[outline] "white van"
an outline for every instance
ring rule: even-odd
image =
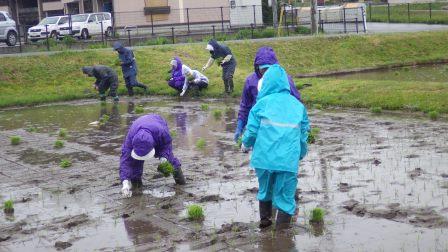
[[[68,23],[68,16],[55,16],[53,17],[47,17],[41,20],[39,24],[28,29],[28,40],[35,42],[40,39],[45,39],[47,35],[46,33],[48,29],[48,37],[52,38],[53,39],[57,39],[59,36],[59,26],[61,26]]]
[[[100,13],[93,13],[73,15],[71,18],[72,23],[71,34],[70,31],[70,27],[68,23],[62,26],[60,26],[59,31],[60,35],[63,36],[71,35],[78,38],[82,39],[86,39],[94,35],[101,35],[101,21],[103,24],[103,31],[104,35],[108,36],[112,36],[112,22],[111,13],[102,12]]]
[[[4,42],[9,46],[14,46],[17,42],[17,38],[18,34],[16,28],[16,24],[9,14],[9,13],[2,11],[0,11],[0,42]]]

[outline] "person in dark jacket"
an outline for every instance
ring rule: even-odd
[[[137,74],[138,72],[137,65],[133,51],[131,49],[123,47],[120,42],[115,42],[113,45],[113,49],[118,52],[119,59],[121,63],[122,71],[126,86],[129,96],[133,96],[134,94],[133,87],[138,87],[143,88],[147,92],[147,86],[138,82],[137,79]]]
[[[95,77],[96,81],[93,86],[99,92],[100,98],[102,101],[106,100],[106,92],[109,88],[109,96],[113,97],[114,101],[118,101],[119,99],[117,94],[118,82],[118,76],[115,70],[107,66],[99,65],[94,66],[87,66],[82,68],[83,73],[90,77]]]
[[[120,161],[120,168],[119,172],[121,181],[123,186],[121,191],[125,197],[131,197],[133,184],[138,186],[142,184],[143,165],[145,160],[148,160],[154,157],[159,159],[162,163],[168,161],[174,168],[174,172],[173,176],[176,184],[183,185],[186,183],[181,167],[181,163],[174,155],[172,149],[172,141],[167,123],[160,115],[154,114],[149,114],[140,117],[132,123],[122,147],[122,151]]]
[[[269,65],[278,64],[278,60],[274,51],[271,47],[261,47],[257,52],[254,61],[254,72],[247,77],[244,86],[240,104],[240,108],[238,114],[237,127],[235,131],[234,140],[237,142],[243,131],[246,125],[249,113],[249,112],[256,102],[258,93],[257,86],[259,81],[263,76],[264,70],[259,67],[265,65]],[[297,100],[301,101],[301,97],[299,92],[295,86],[293,79],[288,74],[288,79],[290,87],[290,94],[294,96]]]
[[[215,60],[218,60],[218,64],[222,67],[222,78],[224,82],[225,89],[225,93],[229,94],[233,92],[234,88],[233,78],[235,71],[237,63],[234,56],[231,51],[227,46],[223,44],[219,44],[216,40],[212,39],[208,43],[206,49],[209,51],[211,56],[206,64],[203,66],[202,71],[203,72],[212,65]]]

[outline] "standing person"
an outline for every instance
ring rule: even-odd
[[[83,73],[90,77],[95,77],[96,80],[93,86],[99,93],[101,102],[106,100],[106,92],[109,88],[109,96],[113,97],[113,101],[120,101],[117,93],[118,83],[118,76],[115,70],[107,66],[99,65],[93,66],[87,66],[82,68]]]
[[[271,47],[261,47],[257,52],[254,61],[254,72],[247,77],[244,86],[240,104],[240,108],[238,114],[237,126],[234,137],[235,142],[237,142],[243,131],[246,125],[249,113],[251,109],[255,104],[258,92],[257,88],[258,82],[263,76],[266,69],[260,69],[260,66],[267,65],[279,64],[276,55],[274,51]],[[301,101],[301,97],[299,92],[295,86],[293,79],[288,74],[288,79],[290,87],[290,94],[294,96],[297,100]]]
[[[160,115],[154,114],[149,114],[140,117],[132,123],[122,147],[122,152],[120,160],[120,168],[119,172],[121,181],[123,186],[121,190],[125,197],[132,197],[132,187],[139,187],[142,183],[142,178],[144,161],[154,157],[159,159],[162,163],[168,161],[174,168],[174,172],[173,177],[176,184],[183,185],[186,183],[181,167],[181,163],[174,155],[172,151],[172,141],[167,123]]]
[[[137,79],[137,72],[138,74],[137,64],[132,50],[128,48],[123,47],[121,43],[117,41],[113,45],[113,49],[118,52],[119,59],[121,62],[122,71],[129,97],[134,95],[133,87],[138,87],[143,88],[147,92],[147,86],[138,82]]]
[[[171,77],[168,81],[168,85],[173,88],[179,92],[181,92],[184,84],[185,78],[185,77],[182,73],[182,69],[183,65],[182,62],[179,57],[174,57],[171,61],[170,63],[171,67],[170,74],[171,72]]]
[[[309,124],[306,109],[303,104],[290,94],[290,86],[288,82],[288,77],[284,69],[277,64],[270,66],[259,83],[257,101],[254,107],[250,110],[248,122],[242,140],[241,151],[246,152],[253,146],[253,152],[251,157],[250,166],[254,168],[259,181],[259,189],[257,197],[259,201],[260,219],[260,228],[265,228],[272,225],[272,205],[277,209],[276,228],[288,228],[296,209],[295,194],[298,181],[297,177],[299,162],[307,154],[307,143]],[[267,67],[263,65],[261,69]]]
[[[229,94],[233,92],[234,88],[233,78],[236,67],[236,61],[231,51],[227,46],[223,44],[219,44],[215,39],[211,39],[208,43],[206,49],[209,51],[211,56],[206,64],[203,66],[202,71],[203,72],[212,65],[215,60],[219,60],[219,64],[222,68],[222,78],[224,82],[225,89],[225,93]]]

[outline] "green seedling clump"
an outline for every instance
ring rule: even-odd
[[[60,165],[61,168],[67,168],[71,166],[72,166],[72,162],[70,160],[66,159],[62,159],[59,165]]]
[[[241,148],[242,144],[242,137],[239,137],[236,144],[236,147]]]
[[[26,131],[31,133],[36,132],[37,132],[37,128],[32,126],[31,126],[27,128],[26,127]]]
[[[59,149],[64,147],[64,142],[61,140],[56,140],[54,144],[54,148]]]
[[[379,114],[382,113],[382,108],[380,107],[372,107],[371,106],[370,111],[375,114]]]
[[[188,206],[187,210],[188,218],[189,220],[194,221],[203,220],[204,218],[204,213],[202,207],[198,205],[193,204],[193,205]]]
[[[196,143],[196,147],[199,149],[201,149],[201,150],[205,148],[206,144],[206,142],[203,138],[199,138]]]
[[[314,104],[314,108],[320,110],[324,109],[323,108],[322,104]]]
[[[20,144],[21,140],[21,137],[19,136],[12,136],[10,137],[11,145],[16,145]]]
[[[208,111],[209,109],[209,108],[208,104],[201,104],[201,110],[204,111]]]
[[[62,138],[65,138],[67,135],[67,130],[65,128],[61,128],[60,130],[59,128],[58,136]]]
[[[170,135],[173,139],[174,138],[177,136],[177,131],[175,130],[170,130]]]
[[[4,213],[9,214],[13,213],[14,211],[13,202],[12,200],[8,200],[4,202]]]
[[[143,106],[140,105],[136,107],[134,111],[136,114],[140,114],[144,113],[144,109]]]
[[[168,177],[174,173],[174,167],[167,161],[162,163],[157,167],[158,172],[160,172],[164,177]]]
[[[213,113],[214,118],[216,119],[220,119],[222,115],[222,111],[220,110],[214,110]]]
[[[104,115],[100,117],[99,122],[100,125],[104,125],[109,121],[110,117],[109,115],[105,114]]]
[[[428,114],[430,119],[433,120],[437,120],[439,116],[439,113],[436,111],[430,111]]]
[[[320,128],[319,128],[315,127],[317,128],[312,128],[309,133],[307,142],[309,143],[307,144],[314,144],[317,139],[317,137],[320,132]]]
[[[317,223],[322,223],[324,221],[324,217],[325,213],[324,209],[320,208],[314,208],[312,211],[311,215],[310,222]]]

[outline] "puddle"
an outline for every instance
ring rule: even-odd
[[[292,235],[282,236],[258,230],[257,179],[248,166],[249,156],[240,152],[232,141],[238,105],[237,101],[205,100],[180,101],[166,98],[153,98],[145,100],[120,101],[117,105],[83,101],[30,108],[0,111],[0,142],[9,143],[9,135],[20,135],[24,142],[18,146],[0,145],[0,200],[15,199],[15,212],[12,218],[0,213],[0,245],[7,250],[32,251],[56,251],[55,243],[74,251],[91,250],[159,250],[182,251],[194,249],[200,251],[221,250],[270,251],[274,249],[291,251],[412,250],[438,251],[447,249],[448,189],[448,154],[446,144],[448,140],[448,123],[396,115],[373,116],[369,113],[348,111],[310,111],[310,120],[321,132],[300,167],[296,229]],[[180,159],[187,182],[187,186],[176,186],[172,178],[161,178],[156,171],[156,159],[145,163],[142,193],[130,199],[123,199],[119,194],[121,186],[118,177],[118,164],[122,141],[130,124],[138,117],[134,112],[136,105],[143,105],[146,113],[158,113],[167,119],[170,129],[177,131],[173,141],[175,155]],[[315,206],[326,210],[324,230],[316,231],[308,226],[309,213]],[[201,223],[185,221],[186,207],[190,204],[199,204],[204,208],[205,218]],[[59,128],[67,128],[68,134],[63,149],[52,148]],[[69,157],[74,165],[64,170],[56,166],[60,159]],[[88,124],[107,114],[110,120],[95,127]],[[196,145],[199,138],[206,141],[205,148],[199,149]],[[434,75],[433,82],[442,80],[443,65],[439,74]],[[222,110],[222,118],[215,118],[212,112],[217,109]],[[203,102],[211,106],[207,112],[200,109]],[[394,69],[388,75],[395,76]]]

